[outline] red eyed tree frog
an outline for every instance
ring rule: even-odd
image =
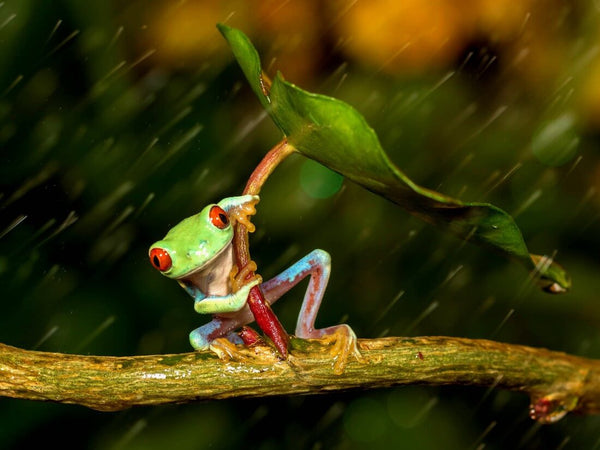
[[[295,334],[301,338],[319,338],[329,335],[336,336],[336,346],[341,360],[345,360],[351,352],[358,353],[356,349],[356,336],[349,326],[344,324],[316,330],[314,324],[330,274],[330,257],[328,253],[319,249],[313,251],[274,278],[263,283],[259,275],[248,281],[243,281],[248,273],[245,269],[236,275],[233,250],[234,223],[238,221],[246,225],[249,231],[255,231],[247,216],[255,214],[255,205],[260,199],[255,194],[222,199],[218,204],[208,205],[197,214],[185,219],[170,230],[164,238],[151,246],[149,252],[150,263],[164,275],[175,280],[194,298],[194,309],[200,314],[213,314],[212,321],[192,331],[189,336],[191,346],[199,350],[209,349],[212,341],[224,336],[234,343],[243,343],[234,330],[253,321],[253,316],[246,302],[250,289],[258,284],[268,304],[272,304],[303,279],[310,275],[310,279],[298,319]]]

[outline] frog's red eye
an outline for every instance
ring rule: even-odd
[[[161,248],[154,248],[149,252],[149,257],[152,264],[155,268],[162,272],[164,272],[170,269],[172,265],[172,261],[170,256],[168,252]]]
[[[229,219],[225,211],[219,206],[215,205],[210,209],[209,213],[209,217],[212,224],[216,227],[220,229],[225,229],[229,224]]]

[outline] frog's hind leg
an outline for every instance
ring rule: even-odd
[[[272,304],[288,291],[305,278],[310,275],[309,285],[306,291],[298,319],[295,334],[302,338],[319,338],[326,334],[332,334],[334,327],[323,329],[315,329],[314,325],[330,275],[331,259],[329,254],[325,250],[316,249],[295,263],[277,276],[261,284],[260,287],[268,303]]]
[[[268,303],[273,303],[307,276],[310,275],[309,283],[298,318],[295,335],[302,338],[325,338],[336,341],[331,351],[335,358],[334,369],[335,373],[342,373],[350,356],[359,357],[355,334],[347,324],[338,325],[322,329],[315,329],[315,322],[330,275],[331,259],[328,253],[320,249],[316,249],[280,274],[264,283],[260,286]]]
[[[215,339],[222,337],[225,337],[234,344],[243,343],[237,334],[232,332],[241,325],[239,320],[232,318],[215,317],[212,321],[192,331],[189,335],[189,339],[192,346],[195,350],[207,350]]]

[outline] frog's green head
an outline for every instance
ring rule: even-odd
[[[170,278],[177,279],[182,278],[198,270],[202,269],[229,246],[233,237],[233,227],[228,213],[233,209],[258,200],[256,196],[247,195],[227,198],[216,204],[208,205],[197,214],[185,219],[171,229],[163,239],[153,244],[148,251],[151,264],[164,275]]]

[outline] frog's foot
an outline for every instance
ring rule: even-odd
[[[212,351],[222,360],[227,361],[233,360],[238,361],[243,361],[248,359],[242,352],[243,347],[239,346],[228,338],[217,338],[210,343],[209,348]]]
[[[228,338],[217,338],[210,343],[209,349],[215,353],[221,361],[228,362],[230,361],[248,364],[259,364],[272,365],[281,362],[278,353],[272,347],[268,345],[261,339],[249,347],[244,345],[237,345]],[[242,340],[238,335],[238,340]]]
[[[262,277],[254,272],[257,270],[257,266],[254,261],[250,261],[249,263],[241,269],[240,271],[236,265],[234,265],[231,271],[229,277],[231,286],[233,292],[237,292],[241,287],[255,280],[259,280],[259,284],[262,283]],[[253,275],[247,279],[247,278],[251,274]]]
[[[256,213],[255,205],[259,202],[258,197],[257,199],[242,204],[232,209],[229,213],[230,217],[236,222],[241,224],[245,226],[247,230],[251,233],[255,231],[255,227],[250,220],[250,216],[255,215]]]
[[[322,334],[320,341],[326,344],[333,342],[333,345],[329,351],[332,356],[334,361],[333,366],[333,370],[336,375],[340,375],[344,372],[351,356],[360,362],[365,361],[358,348],[356,335],[349,325],[343,324],[319,330]]]

